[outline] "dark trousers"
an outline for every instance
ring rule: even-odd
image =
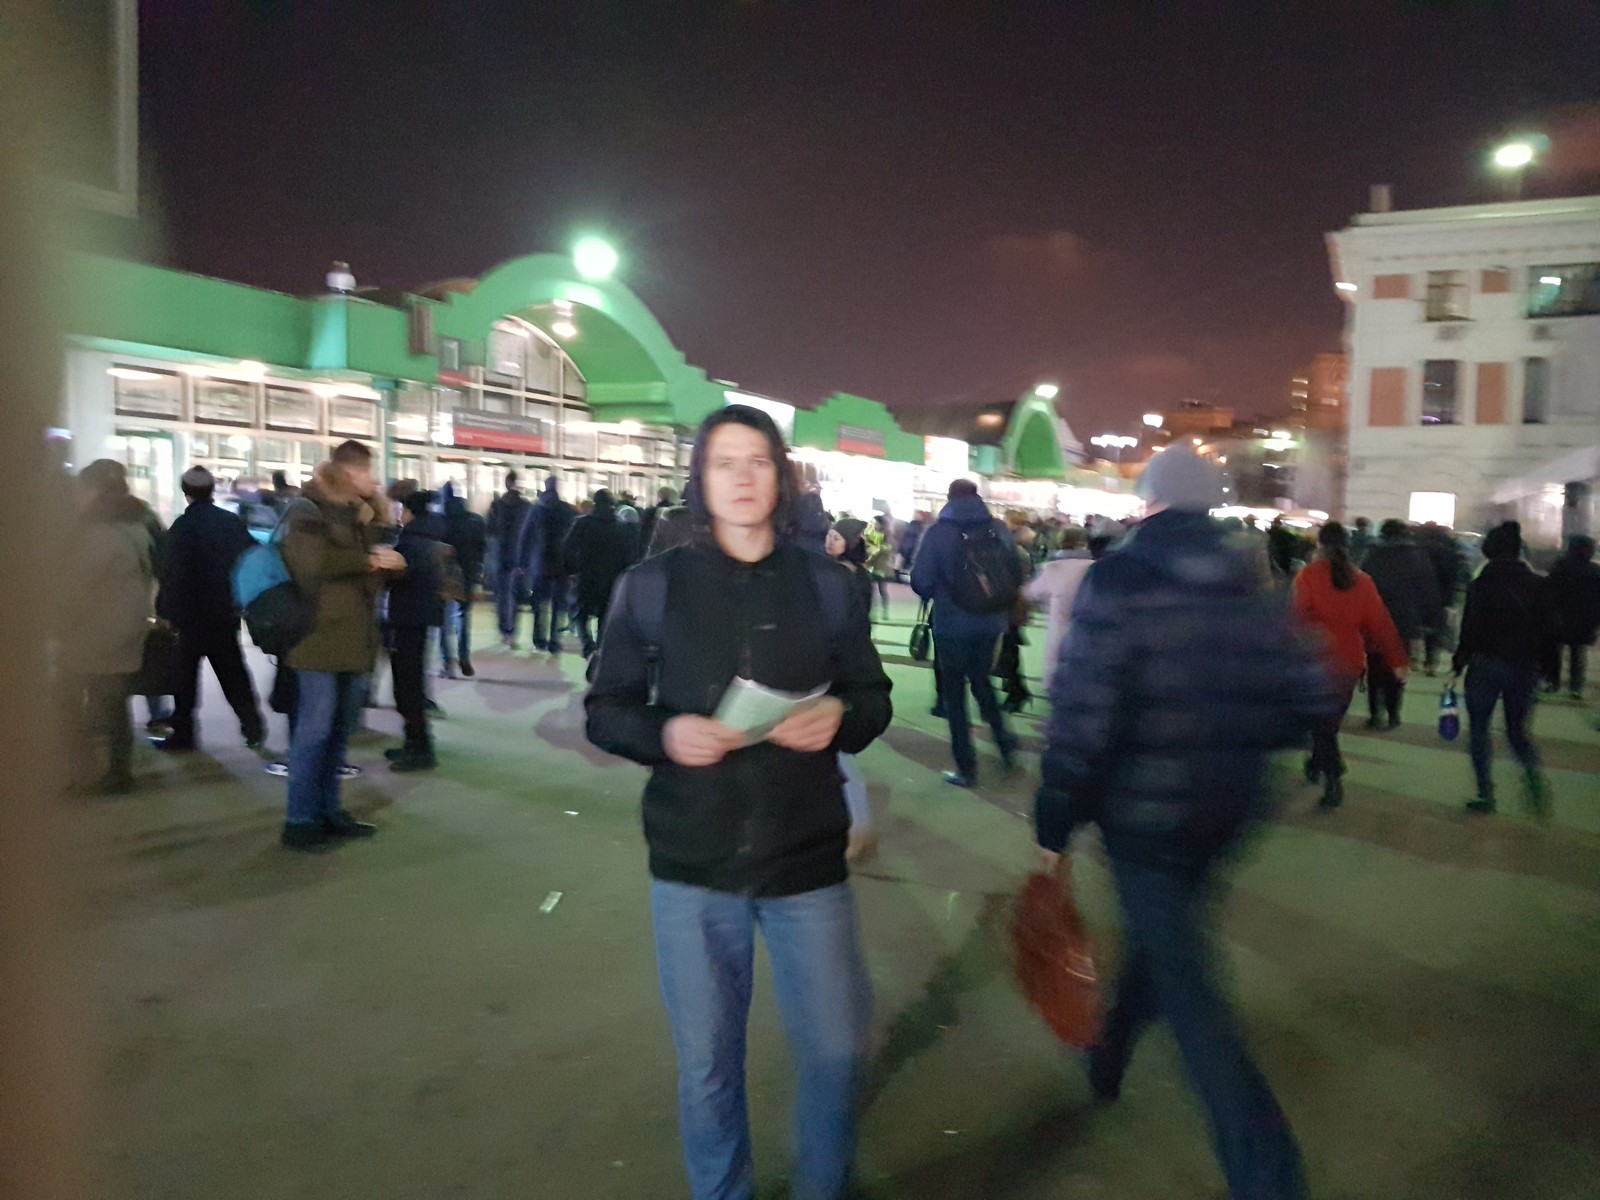
[[[1343,720],[1353,699],[1355,681],[1340,681],[1341,701],[1336,711],[1318,719],[1313,723],[1311,767],[1326,778],[1337,780],[1343,775],[1344,770],[1341,751],[1338,739]]]
[[[85,675],[76,682],[73,694],[82,704],[75,728],[86,729],[91,736],[106,738],[108,745],[108,777],[123,779],[131,777],[133,749],[133,731],[129,707],[129,689],[133,676],[126,674]]]
[[[1001,679],[1008,702],[1018,707],[1032,695],[1023,677],[1022,670],[1021,650],[1023,643],[1023,633],[1020,627],[1009,627],[1002,637],[994,674]]]
[[[1440,612],[1436,620],[1426,631],[1424,641],[1424,666],[1427,671],[1433,672],[1436,668],[1440,650],[1450,652],[1454,647],[1453,619],[1451,610],[1447,608]]]
[[[1385,716],[1397,724],[1400,719],[1404,690],[1404,685],[1381,654],[1369,654],[1367,660],[1367,685],[1369,714],[1375,722]]]
[[[174,713],[171,722],[174,740],[192,743],[196,737],[195,711],[198,705],[199,675],[202,662],[209,661],[227,700],[237,717],[246,741],[260,740],[264,726],[251,676],[244,662],[236,627],[180,630],[178,645],[179,661]]]
[[[583,653],[586,657],[595,651],[603,633],[605,620],[609,609],[609,593],[598,607],[580,605],[576,625]],[[590,625],[591,619],[595,624],[592,632]]]
[[[1558,643],[1550,649],[1546,672],[1547,680],[1552,689],[1560,690],[1563,678],[1563,668],[1567,666],[1569,690],[1574,696],[1582,696],[1585,687],[1588,644],[1579,642]]]
[[[987,636],[969,637],[937,636],[936,671],[940,697],[949,725],[953,757],[958,771],[969,776],[976,771],[977,759],[971,736],[967,697],[969,686],[983,718],[992,730],[997,745],[1009,748],[1013,743],[990,680],[995,654],[995,639]]]
[[[1156,867],[1112,857],[1111,866],[1124,916],[1127,949],[1122,977],[1096,1053],[1096,1071],[1120,1079],[1144,1027],[1159,1019],[1167,1023],[1177,1042],[1189,1082],[1207,1109],[1216,1153],[1234,1200],[1304,1200],[1306,1190],[1300,1153],[1292,1132],[1263,1075],[1251,1060],[1241,1031],[1215,977],[1207,929],[1210,863]]]
[[[426,741],[428,734],[425,681],[425,656],[429,630],[425,627],[392,627],[391,632],[391,646],[390,657],[395,705],[404,722],[407,743]]]
[[[1508,740],[1514,754],[1526,772],[1539,770],[1540,761],[1527,730],[1537,688],[1538,668],[1531,664],[1514,664],[1498,658],[1480,656],[1473,659],[1466,672],[1464,689],[1469,725],[1469,746],[1479,797],[1487,799],[1493,798],[1491,725],[1496,705],[1503,703]]]
[[[502,569],[496,574],[494,588],[499,632],[504,637],[515,639],[520,585],[520,573],[514,570]]]
[[[563,576],[546,574],[530,590],[530,603],[533,615],[533,643],[536,648],[558,653],[560,646],[559,629],[569,615],[567,579]]]

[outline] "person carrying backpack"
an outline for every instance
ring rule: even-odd
[[[947,783],[964,788],[976,786],[977,758],[971,736],[967,700],[968,686],[993,734],[1004,768],[1009,771],[1015,764],[1016,740],[1009,730],[989,679],[997,648],[1022,585],[1022,569],[1007,527],[989,512],[972,480],[961,478],[949,485],[948,501],[937,522],[924,533],[910,580],[915,593],[933,604],[931,625],[936,649],[938,696],[948,722],[956,770],[943,775]]]
[[[705,418],[691,456],[689,493],[695,540],[647,559],[622,576],[603,633],[593,685],[586,700],[588,738],[595,746],[652,769],[642,800],[659,979],[677,1053],[681,1140],[693,1200],[750,1197],[754,1187],[745,1087],[745,1048],[757,929],[767,944],[777,999],[797,1062],[794,1195],[842,1200],[851,1184],[858,1092],[871,1015],[871,994],[845,858],[848,820],[836,759],[839,753],[859,753],[884,732],[891,718],[890,687],[846,569],[786,538],[796,489],[781,434],[766,412],[732,404]],[[763,735],[737,732],[713,716],[732,682],[741,678],[780,692],[823,696],[797,708]]]

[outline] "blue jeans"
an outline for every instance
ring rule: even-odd
[[[1242,1034],[1215,979],[1205,925],[1210,863],[1156,867],[1112,857],[1111,866],[1124,915],[1126,948],[1124,970],[1095,1056],[1096,1071],[1119,1081],[1143,1029],[1158,1018],[1166,1021],[1175,1036],[1189,1081],[1207,1109],[1217,1156],[1234,1200],[1305,1200],[1306,1188],[1298,1145],[1267,1083],[1250,1058]]]
[[[439,644],[442,657],[447,663],[453,661],[470,662],[470,615],[472,604],[471,599],[464,601],[448,601],[445,606],[445,618],[440,630]]]
[[[558,630],[569,618],[567,579],[563,576],[546,574],[530,588],[530,603],[533,621],[533,644],[538,649],[548,649],[553,652],[559,651],[560,641]]]
[[[1539,675],[1539,668],[1533,664],[1518,665],[1495,657],[1477,656],[1472,659],[1465,676],[1464,689],[1469,725],[1469,747],[1479,796],[1486,799],[1493,798],[1491,726],[1496,705],[1503,702],[1508,742],[1524,771],[1535,772],[1540,768],[1540,760],[1527,732]]]
[[[871,997],[851,891],[846,883],[792,896],[759,898],[655,880],[652,884],[652,911],[659,975],[679,1065],[680,1131],[693,1200],[751,1200],[753,1175],[745,1086],[746,1030],[752,990],[755,928],[761,929],[773,968],[776,1000],[797,1065],[798,1083],[794,1115],[795,1164],[792,1196],[797,1200],[841,1200],[849,1183],[856,1141],[856,1097],[871,1015]]]
[[[958,771],[969,776],[975,773],[978,764],[971,735],[966,691],[969,686],[982,716],[992,730],[997,746],[1009,750],[1014,744],[997,701],[990,678],[998,637],[936,636],[936,668],[939,693],[949,725],[953,757]]]
[[[520,573],[514,570],[503,570],[498,572],[495,578],[495,598],[499,632],[504,637],[515,638],[516,624],[519,598],[518,594],[521,588]]]
[[[292,824],[322,821],[341,811],[339,768],[343,765],[350,733],[358,723],[366,691],[364,674],[332,672],[296,671],[298,695],[290,742],[287,821]]]

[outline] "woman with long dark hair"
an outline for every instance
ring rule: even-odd
[[[1382,656],[1402,684],[1409,668],[1409,657],[1392,620],[1371,578],[1355,566],[1350,553],[1349,535],[1342,523],[1330,522],[1319,533],[1320,556],[1296,575],[1292,590],[1293,604],[1301,619],[1323,636],[1323,655],[1342,697],[1337,711],[1314,726],[1312,755],[1305,768],[1308,781],[1324,784],[1321,808],[1337,808],[1343,801],[1342,777],[1345,771],[1338,740],[1340,726],[1366,667],[1369,648]]]

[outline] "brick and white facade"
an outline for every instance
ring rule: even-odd
[[[1600,441],[1600,284],[1584,268],[1600,264],[1600,196],[1365,214],[1327,238],[1335,281],[1348,305],[1346,348],[1349,359],[1349,469],[1345,511],[1351,517],[1408,517],[1415,493],[1453,494],[1457,528],[1480,528],[1499,514],[1496,496],[1506,483]]]

